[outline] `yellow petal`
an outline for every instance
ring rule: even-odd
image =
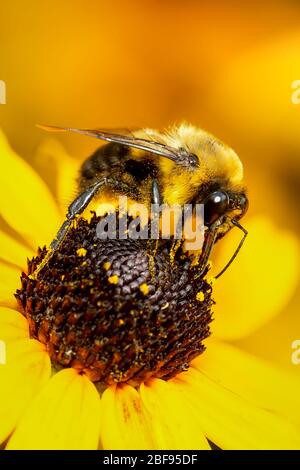
[[[34,400],[30,404],[7,445],[7,449],[35,449],[46,450],[51,449],[68,450],[97,449],[99,438],[100,414],[100,397],[94,385],[84,376],[79,375],[74,369],[64,369],[52,377]]]
[[[4,342],[12,341],[29,338],[29,330],[28,323],[25,317],[15,310],[8,308],[4,307],[0,307],[0,341],[6,341]]]
[[[79,169],[79,162],[68,154],[60,142],[54,139],[47,139],[42,143],[38,149],[36,158],[45,163],[47,166],[54,165],[57,171],[57,181],[56,179],[57,187],[57,197],[59,205],[63,214],[65,214],[69,205],[75,197],[77,189],[77,181]]]
[[[43,345],[36,341],[27,339],[21,340],[13,342],[8,341],[6,344],[6,364],[0,364],[0,442],[3,442],[11,433],[34,397],[45,384],[50,377],[51,369],[50,360],[44,349]]]
[[[16,265],[22,269],[26,268],[27,264],[27,257],[29,258],[33,257],[34,254],[32,250],[25,247],[25,246],[18,242],[8,235],[1,231],[0,232],[0,245],[1,249],[0,254],[0,259]]]
[[[212,325],[212,332],[220,338],[229,340],[238,339],[250,334],[266,323],[283,309],[291,297],[296,287],[299,275],[299,244],[294,234],[276,229],[269,220],[261,217],[255,217],[246,224],[249,234],[245,243],[235,262],[230,267],[226,273],[214,284],[214,298],[216,302],[214,309],[214,321]],[[221,258],[217,260],[220,266],[224,265],[236,247],[237,241],[236,237],[240,236],[236,229],[235,233],[229,234],[220,243]]]
[[[155,449],[180,449],[184,450],[191,449],[201,449],[208,450],[210,447],[202,431],[198,417],[180,390],[168,383],[158,379],[154,379],[147,384],[142,385],[140,390],[142,401],[148,413],[155,445]]]
[[[299,367],[295,366],[292,355],[294,351],[292,343],[300,337],[300,289],[298,289],[286,308],[278,316],[251,335],[235,342],[235,346],[247,351],[252,354],[266,360],[283,368],[299,375],[300,371]]]
[[[101,440],[103,449],[110,449],[114,450],[119,449],[125,450],[130,449],[155,449],[148,423],[142,407],[141,399],[137,391],[132,387],[128,385],[122,386],[111,386],[105,390],[101,399]]]
[[[192,365],[201,372],[209,377],[216,382],[265,409],[283,415],[288,419],[300,425],[300,398],[299,394],[300,386],[300,376],[287,371],[252,355],[234,346],[211,339],[206,342],[207,349],[205,353],[193,361]]]
[[[14,296],[15,291],[21,286],[20,278],[21,274],[20,270],[11,266],[9,266],[4,263],[0,261],[0,304],[10,306],[16,306],[16,300]]]
[[[2,165],[7,170],[0,172],[0,214],[10,226],[24,237],[32,247],[46,243],[52,240],[53,236],[59,225],[60,220],[58,210],[51,194],[45,183],[39,177],[34,170],[11,149],[4,135],[0,131],[0,156]]]
[[[181,374],[172,381],[173,386],[181,389],[186,396],[198,417],[205,435],[220,448],[226,450],[249,450],[261,449],[265,450],[300,449],[300,429],[295,427],[286,420],[270,412],[264,410],[221,385],[192,367],[188,372]]]

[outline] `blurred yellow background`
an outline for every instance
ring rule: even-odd
[[[250,201],[249,215],[268,215],[278,226],[290,229],[299,236],[300,106],[292,103],[292,82],[300,79],[300,5],[297,1],[246,2],[196,1],[150,1],[42,0],[13,0],[0,4],[0,79],[5,81],[7,88],[7,105],[0,105],[0,125],[15,150],[38,170],[43,171],[43,164],[35,158],[36,150],[45,137],[44,132],[34,126],[39,123],[78,127],[163,127],[184,119],[213,133],[234,148],[244,162]],[[271,359],[276,355],[277,361],[294,369],[290,359],[292,341],[300,337],[300,292],[298,288],[283,313],[253,335],[243,340],[243,345],[249,350]],[[97,145],[96,141],[72,135],[58,135],[70,155],[83,160]],[[263,266],[257,256],[257,273],[266,272],[269,267]],[[6,162],[1,162],[4,172]]]

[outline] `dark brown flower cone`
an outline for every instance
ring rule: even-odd
[[[45,344],[52,360],[58,366],[73,367],[83,371],[94,381],[106,385],[123,381],[136,385],[152,376],[168,379],[188,368],[190,361],[204,351],[203,340],[208,337],[211,318],[211,287],[203,277],[197,276],[197,266],[192,266],[192,260],[179,248],[174,257],[169,255],[174,244],[171,240],[152,241],[148,240],[101,240],[97,238],[96,228],[100,218],[94,215],[89,223],[83,219],[78,219],[76,228],[71,228],[64,241],[39,273],[37,281],[30,276],[46,254],[46,249],[40,250],[38,256],[28,263],[28,274],[22,273],[22,287],[17,291],[16,296],[23,311],[29,322],[31,336]]]

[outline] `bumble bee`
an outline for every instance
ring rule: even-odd
[[[147,129],[131,131],[110,131],[99,129],[62,128],[50,126],[39,126],[50,131],[68,131],[96,138],[108,142],[95,151],[81,166],[78,182],[78,195],[70,205],[65,220],[51,244],[47,255],[35,273],[35,277],[62,242],[75,218],[89,208],[92,201],[99,202],[101,198],[113,198],[124,194],[134,201],[139,201],[148,205],[152,203],[160,205],[204,204],[204,214],[205,236],[199,262],[201,274],[204,270],[215,242],[222,237],[234,226],[242,230],[244,235],[237,249],[225,267],[216,277],[220,276],[227,268],[236,256],[246,238],[247,232],[238,222],[248,209],[248,201],[243,181],[243,166],[237,154],[222,142],[203,130],[185,123],[162,131]]]

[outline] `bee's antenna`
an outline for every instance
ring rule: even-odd
[[[238,223],[238,221],[234,219],[231,220],[232,224],[239,228],[244,234],[244,235],[238,246],[233,255],[225,266],[215,277],[216,279],[220,277],[228,268],[232,263],[236,257],[243,245],[246,238],[248,234],[248,231]]]

